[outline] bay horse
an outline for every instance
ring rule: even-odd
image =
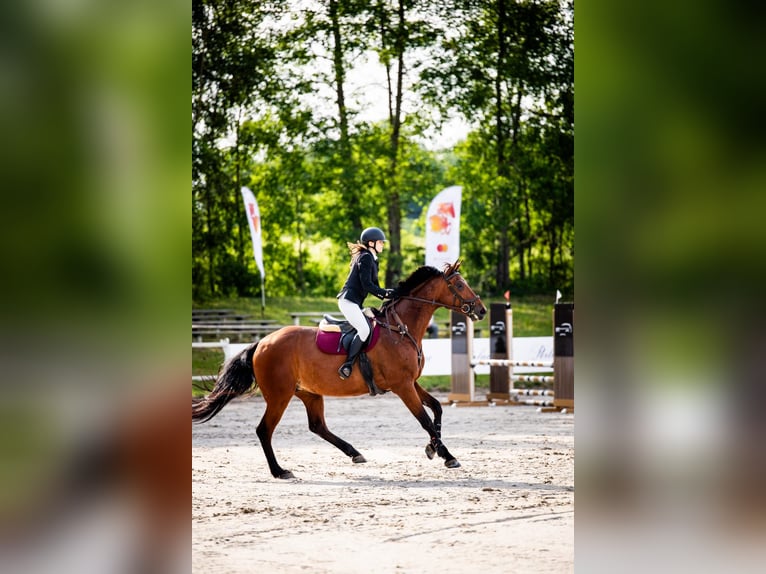
[[[365,459],[353,446],[332,433],[325,423],[323,396],[347,397],[366,394],[369,390],[357,365],[348,379],[341,380],[336,373],[346,356],[322,353],[315,343],[318,327],[286,326],[254,343],[224,364],[210,393],[192,403],[192,421],[206,422],[216,415],[229,401],[255,387],[259,387],[267,407],[256,430],[273,478],[294,479],[293,473],[282,468],[277,461],[272,446],[272,435],[293,396],[297,396],[306,408],[310,430],[339,449],[356,463],[365,463]],[[459,261],[445,265],[443,271],[427,266],[420,267],[398,285],[392,298],[384,302],[377,314],[381,332],[376,345],[368,353],[375,382],[380,389],[397,394],[431,438],[425,451],[430,460],[438,453],[447,468],[458,468],[460,464],[441,441],[442,406],[417,382],[424,365],[422,340],[434,311],[442,306],[481,321],[488,310],[462,276]],[[433,421],[424,409],[426,405],[434,414]]]

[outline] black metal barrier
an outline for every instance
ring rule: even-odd
[[[555,303],[553,311],[553,409],[574,409],[574,302]],[[450,317],[452,360],[451,392],[447,398],[452,402],[473,402],[475,389],[474,354],[473,344],[474,326],[472,321],[460,313],[452,311]],[[490,307],[489,326],[490,360],[513,362],[513,316],[510,303],[492,303]],[[513,376],[513,367],[490,363],[490,387],[486,401],[504,400],[509,401],[516,400],[513,380],[547,379],[539,382],[550,382],[551,376],[537,377]],[[520,389],[517,393],[534,394],[549,394],[551,390],[545,391]],[[538,366],[535,364],[527,364],[522,361],[518,366]]]
[[[554,309],[554,408],[574,408],[574,302],[556,303]]]
[[[510,303],[490,303],[490,331],[489,342],[491,359],[510,360],[512,353],[512,342],[509,338],[513,334],[512,321],[512,311]],[[510,377],[511,369],[507,366],[491,366],[490,371],[490,391],[486,398],[489,400],[510,398]]]

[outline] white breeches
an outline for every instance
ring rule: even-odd
[[[362,341],[366,341],[370,334],[369,323],[362,310],[357,304],[342,297],[338,299],[338,307],[350,324],[357,330],[358,334]]]

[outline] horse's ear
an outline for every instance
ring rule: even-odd
[[[457,259],[454,263],[451,268],[451,272],[454,273],[458,272],[462,263],[462,259]]]
[[[443,274],[448,276],[458,271],[460,266],[461,260],[459,259],[454,262],[455,263],[449,264],[451,263],[445,263],[443,267]]]

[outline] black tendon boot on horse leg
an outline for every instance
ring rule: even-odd
[[[349,345],[347,360],[341,366],[338,371],[340,378],[344,380],[351,376],[354,361],[360,353],[365,342],[356,334]]]

